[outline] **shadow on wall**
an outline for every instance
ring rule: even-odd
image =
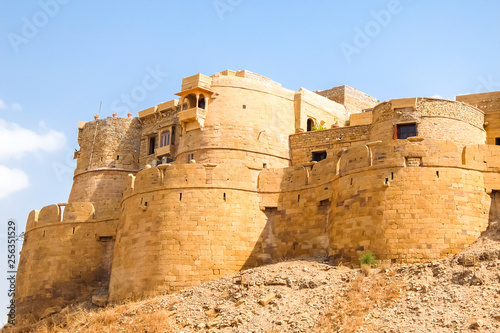
[[[328,239],[327,232],[333,179],[336,175],[338,156],[334,155],[315,164],[310,163],[305,166],[298,166],[281,169],[269,169],[262,171],[259,177],[259,189],[262,195],[261,208],[265,214],[267,222],[249,258],[245,264],[245,268],[295,258],[322,256],[327,256]],[[274,189],[280,189],[280,193],[272,193]]]
[[[489,213],[489,225],[487,230],[483,234],[483,236],[494,241],[500,241],[500,190],[493,190],[491,194],[491,205]]]

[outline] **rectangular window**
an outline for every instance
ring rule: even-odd
[[[162,131],[160,137],[160,147],[164,147],[170,145],[170,130],[164,130],[166,131]]]
[[[500,137],[496,137],[498,138],[495,138],[495,145],[499,145],[500,147]]]
[[[155,153],[156,140],[156,136],[152,136],[154,137],[150,137],[149,139],[148,154],[150,155]]]
[[[190,154],[188,154],[187,157],[187,163],[188,163],[192,160],[194,160],[194,154],[192,153]]]
[[[327,155],[327,153],[326,151],[323,151],[319,152],[312,152],[312,161],[318,161],[318,162],[322,160],[326,159]]]
[[[398,139],[407,139],[408,137],[412,137],[417,136],[417,128],[416,123],[412,123],[408,124],[397,124],[396,127],[397,127],[396,132],[397,136],[395,137]]]

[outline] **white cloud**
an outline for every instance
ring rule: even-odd
[[[438,94],[435,94],[431,96],[431,98],[446,99],[444,97]]]
[[[19,158],[28,153],[55,152],[65,147],[66,139],[64,133],[48,129],[41,121],[40,126],[39,133],[22,127],[15,123],[10,123],[0,118],[0,160],[11,158]]]
[[[4,109],[8,107],[7,106],[4,101],[0,99],[0,109]]]
[[[29,180],[27,174],[23,171],[19,169],[10,169],[6,166],[0,165],[0,199],[4,198],[14,192],[19,191],[28,187],[29,185]]]

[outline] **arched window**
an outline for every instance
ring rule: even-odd
[[[307,121],[307,131],[312,131],[312,130],[314,126],[314,120],[310,118]]]
[[[198,108],[205,109],[205,102],[206,104],[205,100],[204,95],[200,95],[199,97],[198,104]]]
[[[162,132],[160,138],[160,147],[162,147],[170,145],[170,130],[166,130]]]
[[[183,105],[186,104],[187,104],[187,109],[195,108],[197,106],[196,99],[196,95],[192,94],[188,94],[183,100]]]

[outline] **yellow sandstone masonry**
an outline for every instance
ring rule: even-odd
[[[461,96],[455,101],[430,98],[406,98],[382,102],[353,88],[342,86],[315,92],[302,88],[294,92],[265,77],[251,72],[226,70],[208,77],[200,73],[183,78],[178,98],[138,112],[138,117],[112,117],[79,123],[77,165],[68,202],[47,206],[29,213],[16,286],[17,317],[19,322],[40,317],[48,307],[61,307],[99,295],[108,296],[110,301],[174,291],[199,284],[239,270],[293,257],[328,256],[333,263],[357,264],[360,252],[371,251],[378,258],[400,263],[437,259],[456,253],[476,239],[500,210],[500,146],[499,92]]]

